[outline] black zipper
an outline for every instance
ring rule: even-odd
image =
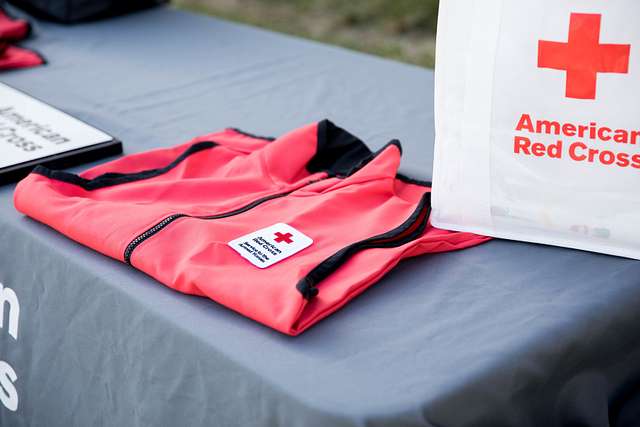
[[[294,192],[319,181],[330,178],[328,175],[327,177],[313,180],[298,188],[284,192],[263,197],[234,210],[219,214],[203,216],[199,216],[180,213],[173,214],[165,218],[132,240],[125,249],[124,254],[124,261],[131,266],[131,257],[135,249],[141,244],[158,233],[178,219],[185,218],[190,218],[206,220],[222,219],[244,213],[266,202],[276,199],[285,197]]]
[[[431,210],[431,193],[428,192],[424,194],[417,207],[408,219],[399,226],[392,230],[382,234],[356,242],[338,251],[323,261],[314,268],[304,277],[299,281],[296,287],[305,299],[309,300],[317,296],[318,290],[317,285],[340,267],[351,257],[362,250],[374,248],[389,248],[398,247],[410,242],[420,237],[424,232],[428,223]]]

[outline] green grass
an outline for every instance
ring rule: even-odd
[[[311,39],[431,68],[434,62],[435,40],[438,0],[432,0],[175,0],[172,2],[176,7],[208,14],[281,32]]]

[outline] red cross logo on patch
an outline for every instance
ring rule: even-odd
[[[278,243],[285,242],[288,244],[293,243],[292,237],[294,236],[290,233],[286,233],[276,232],[275,235],[275,242]]]
[[[601,21],[602,15],[598,14],[589,14],[571,13],[568,43],[539,40],[538,61],[538,67],[566,71],[566,97],[578,99],[596,99],[598,73],[613,73],[628,74],[631,46],[627,44],[600,44]]]

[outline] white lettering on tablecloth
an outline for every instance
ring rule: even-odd
[[[5,329],[5,315],[8,320],[6,324],[6,328],[9,334],[14,340],[18,340],[20,306],[17,296],[11,288],[5,287],[0,282],[0,329]],[[18,408],[19,397],[15,384],[18,378],[17,374],[10,364],[0,359],[0,401],[5,407],[11,411],[16,411]]]

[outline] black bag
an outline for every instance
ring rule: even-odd
[[[154,6],[166,2],[166,0],[8,0],[13,4],[36,16],[64,23],[71,23],[81,21],[100,19],[122,14]]]

